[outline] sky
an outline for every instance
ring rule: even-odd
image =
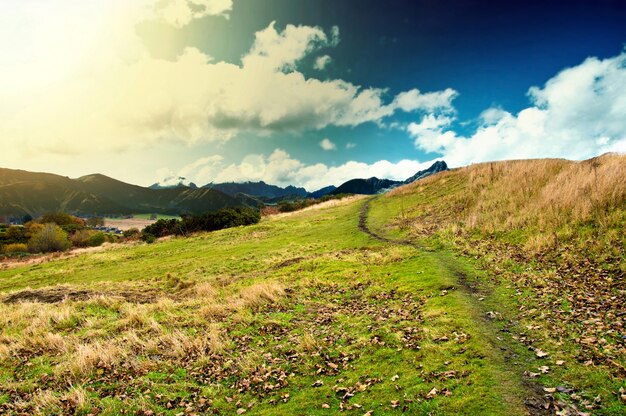
[[[264,181],[271,184],[304,186],[310,191],[358,177],[405,179],[439,159],[454,167],[494,160],[554,157],[580,160],[608,152],[626,152],[626,1],[573,1],[381,0],[94,0],[3,0],[0,21],[0,167],[48,172],[75,177],[97,172],[138,185],[175,184],[180,176],[199,185],[231,181]]]

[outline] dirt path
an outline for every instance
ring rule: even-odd
[[[529,415],[538,416],[552,415],[555,413],[549,410],[550,402],[545,399],[542,386],[522,376],[523,371],[520,364],[515,364],[516,353],[503,337],[497,335],[499,330],[484,312],[481,316],[476,318],[482,320],[481,325],[488,328],[490,333],[489,340],[494,349],[499,349],[511,371],[516,375],[527,392],[527,396],[523,398],[523,402]],[[474,283],[472,283],[461,266],[451,258],[427,249],[415,242],[407,240],[396,240],[387,238],[378,234],[369,228],[367,222],[370,209],[370,203],[380,196],[374,196],[364,202],[359,215],[358,227],[360,231],[381,242],[409,246],[421,251],[425,251],[436,257],[442,268],[446,269],[454,276],[460,287],[468,296],[472,303],[477,303],[478,298],[488,295]]]

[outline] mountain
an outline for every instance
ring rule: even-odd
[[[188,187],[192,189],[196,189],[198,188],[196,184],[190,181],[184,177],[170,177],[158,182],[153,184],[148,188],[155,189],[163,189],[183,187]]]
[[[269,185],[262,181],[259,182],[252,182],[236,183],[232,182],[206,185],[204,188],[209,188],[218,190],[232,196],[239,194],[244,194],[255,197],[261,197],[270,199],[287,197],[292,196],[307,197],[307,191],[303,188],[288,186],[285,189],[275,185]]]
[[[336,189],[337,189],[335,185],[331,185],[326,187],[325,187],[313,192],[308,192],[308,197],[315,198],[320,198],[332,192]]]
[[[0,168],[0,214],[19,216],[27,214],[35,217],[46,212],[62,211],[78,215],[150,213],[178,214],[187,212],[198,213],[230,207],[249,205],[244,199],[232,197],[214,189],[194,189],[187,187],[160,189],[152,189],[125,183],[99,174],[89,175],[76,179],[72,179],[58,175]]]
[[[346,182],[329,193],[334,195],[350,193],[351,194],[364,194],[369,195],[376,194],[382,191],[399,185],[404,182],[400,182],[386,179],[379,179],[375,177],[367,179],[353,179]]]
[[[365,194],[370,195],[380,193],[385,191],[402,185],[411,183],[415,181],[429,176],[442,171],[448,170],[447,165],[444,161],[437,161],[427,169],[417,172],[412,176],[404,181],[396,181],[385,179],[379,179],[375,177],[367,179],[353,179],[344,183],[334,190],[328,193],[331,194],[336,195],[344,193],[361,194]]]
[[[443,161],[437,161],[427,169],[418,172],[409,178],[404,181],[404,184],[408,184],[420,179],[422,179],[429,176],[439,172],[448,170],[446,162],[442,160]]]
[[[0,214],[21,216],[27,214],[35,216],[45,212],[57,211],[76,212],[83,212],[120,214],[124,212],[124,207],[110,199],[89,192],[85,192],[77,182],[69,178],[57,175],[45,173],[36,173],[20,170],[0,169]]]
[[[168,213],[182,213],[186,212],[197,213],[235,206],[243,205],[240,201],[219,191],[211,189],[195,189],[185,186],[157,189],[153,189],[125,183],[100,174],[82,176],[75,181],[82,183],[84,189],[118,202],[133,212]]]

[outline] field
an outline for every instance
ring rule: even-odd
[[[548,414],[625,414],[624,349],[624,231],[624,202],[618,169],[612,200],[600,198],[600,183],[589,209],[559,223],[533,214],[529,204],[550,182],[576,165],[566,164],[499,207],[488,206],[503,185],[489,176],[476,183],[482,171],[489,175],[492,167],[472,167],[445,173],[377,198],[349,198],[292,213],[265,218],[257,225],[158,241],[154,244],[114,245],[101,251],[0,271],[0,414],[284,414],[329,415],[341,412],[358,415],[429,414],[501,415]],[[509,181],[517,171],[512,163],[495,164],[501,181]],[[600,247],[586,248],[579,238],[601,232]],[[604,159],[596,169],[623,168],[623,159]],[[507,223],[506,208],[521,215]]]
[[[105,227],[111,227],[116,228],[124,231],[132,228],[136,228],[140,230],[151,224],[155,222],[159,219],[176,219],[181,218],[177,216],[158,214],[156,219],[150,219],[151,214],[135,214],[130,218],[105,218]]]

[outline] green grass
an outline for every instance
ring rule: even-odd
[[[356,228],[362,201],[357,201],[265,220],[257,225],[133,246],[118,246],[103,251],[36,265],[0,271],[0,291],[13,293],[28,288],[43,294],[53,286],[65,291],[88,291],[93,297],[50,304],[0,304],[0,358],[0,400],[5,402],[2,412],[89,413],[95,407],[103,414],[153,412],[173,415],[184,411],[232,414],[243,408],[249,414],[283,414],[332,415],[343,409],[347,414],[459,414],[476,415],[525,414],[523,399],[528,396],[518,369],[511,364],[481,305],[457,283],[457,271],[474,276],[477,270],[446,252],[427,252],[374,240]],[[78,346],[93,348],[102,357],[79,365]],[[199,295],[201,284],[210,282],[209,295]],[[82,400],[68,399],[72,392]]]
[[[468,176],[457,172],[409,191],[397,192],[372,200],[368,224],[376,233],[387,238],[414,241],[437,255],[448,250],[478,273],[469,273],[468,283],[477,289],[483,311],[498,312],[492,324],[502,333],[498,335],[517,358],[520,373],[538,374],[524,379],[549,389],[558,387],[572,391],[567,394],[554,392],[554,400],[568,403],[585,412],[602,415],[626,415],[626,381],[626,352],[624,348],[623,311],[624,299],[623,272],[624,263],[623,244],[613,244],[621,237],[601,236],[612,243],[600,247],[594,241],[601,227],[619,229],[625,227],[623,211],[616,209],[605,214],[614,221],[600,224],[569,222],[555,232],[562,246],[555,250],[549,247],[534,256],[525,249],[527,242],[539,232],[536,225],[529,221],[524,227],[486,231],[479,228],[469,230],[463,210],[456,210],[452,202],[462,200],[468,191]],[[527,350],[537,348],[550,354],[546,359],[536,359]],[[538,367],[549,366],[547,374],[541,373]],[[485,198],[495,198],[490,194],[485,192]]]

